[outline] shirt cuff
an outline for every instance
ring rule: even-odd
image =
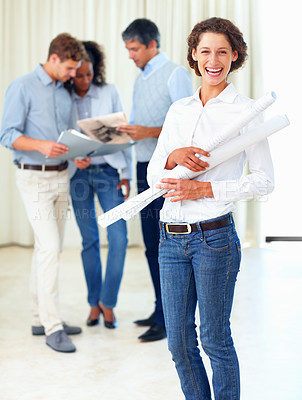
[[[13,146],[14,142],[20,137],[24,135],[22,133],[15,130],[12,131],[7,133],[7,135],[5,135],[1,143],[2,145],[11,150],[15,150]]]

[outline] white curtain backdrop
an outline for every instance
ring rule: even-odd
[[[59,33],[68,32],[81,40],[94,40],[103,45],[106,53],[107,81],[117,85],[121,93],[127,115],[129,116],[133,83],[139,71],[129,59],[120,33],[136,18],[149,18],[157,24],[161,33],[161,51],[165,51],[170,59],[189,68],[186,59],[186,39],[194,25],[203,19],[214,16],[229,18],[241,29],[249,48],[249,58],[245,68],[234,74],[231,79],[242,93],[255,98],[259,97],[264,93],[260,68],[261,62],[261,33],[259,23],[259,0],[0,0],[0,28],[1,32],[0,45],[1,68],[0,81],[0,113],[2,114],[3,101],[6,88],[13,79],[32,70],[39,63],[45,63],[50,41]],[[12,153],[0,145],[0,185],[1,189],[0,202],[0,245],[16,243],[27,246],[33,243],[32,231],[27,219],[24,208],[15,184],[15,167],[12,163]],[[258,242],[258,202],[238,203],[237,224],[242,240],[253,244]],[[72,211],[66,227],[65,245],[76,246],[80,244],[80,237]],[[128,222],[130,245],[141,243],[140,225],[139,217]],[[200,85],[200,80],[191,72],[195,89]],[[135,184],[132,183],[132,193],[135,194]]]

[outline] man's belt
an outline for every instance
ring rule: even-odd
[[[57,165],[36,165],[20,163],[17,163],[17,167],[20,169],[28,170],[45,171],[62,171],[68,168],[68,163],[66,160],[64,163]]]

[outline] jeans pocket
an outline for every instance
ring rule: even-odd
[[[224,231],[220,232],[215,231],[214,233],[207,235],[204,236],[204,241],[206,246],[211,249],[217,251],[224,250],[230,246],[230,243],[228,231]]]

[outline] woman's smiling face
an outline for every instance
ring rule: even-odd
[[[219,86],[225,86],[227,77],[231,67],[231,63],[237,60],[238,56],[238,52],[233,50],[226,36],[223,34],[211,32],[205,32],[200,37],[199,43],[196,49],[193,49],[192,54],[193,59],[198,62],[198,68],[202,78],[202,85]]]
[[[75,90],[78,95],[83,96],[87,93],[89,89],[93,79],[94,74],[93,73],[93,66],[91,62],[87,61],[83,61],[80,67],[79,67],[76,72],[76,76],[72,79],[74,80]]]

